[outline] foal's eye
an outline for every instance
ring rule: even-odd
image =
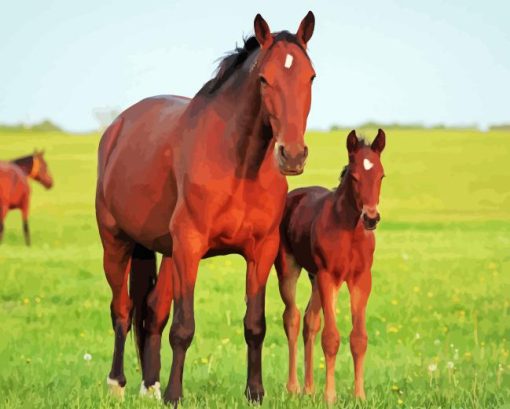
[[[358,175],[353,173],[352,176],[351,174],[353,180],[356,182],[360,181],[359,180],[359,179]]]
[[[263,85],[268,85],[268,82],[266,78],[262,75],[260,75],[259,78],[260,83]]]
[[[313,75],[310,80],[311,83],[313,83],[314,79],[315,81],[316,75]]]

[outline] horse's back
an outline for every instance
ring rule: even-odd
[[[167,234],[167,227],[175,203],[175,189],[171,182],[172,156],[171,136],[179,125],[179,119],[191,99],[183,97],[166,95],[147,98],[135,104],[121,113],[105,132],[100,142],[98,154],[98,178],[96,198],[96,207],[100,224],[113,218],[115,227],[125,232],[134,240],[150,247],[156,238]]]

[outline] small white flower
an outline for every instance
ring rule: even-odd
[[[401,256],[404,261],[407,261],[409,259],[409,255],[406,253],[402,253]]]
[[[434,342],[434,346],[435,344],[436,346],[440,344],[440,340],[438,339],[437,338]]]
[[[431,373],[436,371],[437,369],[437,364],[433,363],[429,364],[428,369],[430,373],[431,371]]]
[[[450,344],[450,348],[454,348],[454,344]]]
[[[89,361],[92,360],[92,355],[89,353],[85,353],[83,357],[83,358],[85,361]]]
[[[448,361],[447,364],[447,368],[451,370],[452,369],[454,368],[454,363],[452,361]]]
[[[418,333],[416,333],[415,338],[416,339],[418,339],[416,340],[420,339],[420,334]]]

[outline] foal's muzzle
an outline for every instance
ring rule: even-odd
[[[277,150],[277,157],[279,168],[281,173],[285,175],[298,175],[302,173],[304,169],[305,162],[308,155],[308,148],[305,146],[295,146],[287,148],[283,145],[278,145]]]

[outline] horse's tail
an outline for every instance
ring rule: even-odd
[[[154,287],[157,278],[156,269],[156,261],[155,252],[144,247],[137,243],[134,248],[132,255],[130,278],[130,296],[133,302],[133,324],[139,361],[142,362],[146,334],[145,322],[147,315],[147,296]]]

